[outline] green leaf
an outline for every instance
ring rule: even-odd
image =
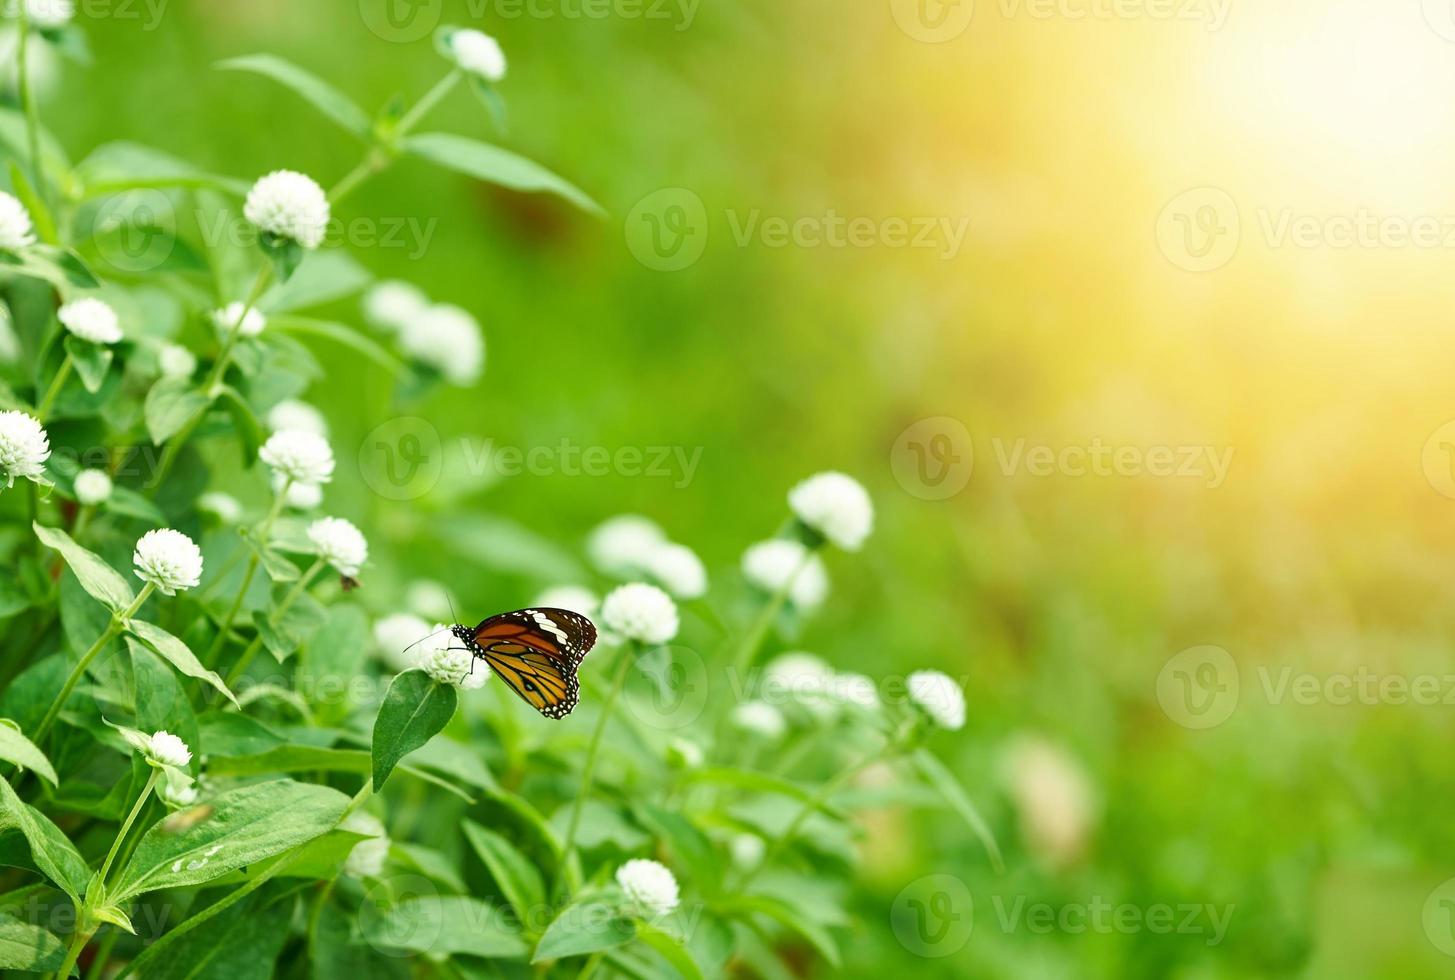
[[[324,905],[318,920],[317,929],[309,948],[311,967],[310,980],[409,980],[415,975],[408,958],[384,956],[369,943],[361,941],[353,916],[334,905]],[[373,908],[366,903],[365,909]]]
[[[166,526],[168,518],[152,501],[127,487],[113,486],[111,495],[103,506],[108,511],[114,514],[143,521],[155,526]]]
[[[288,937],[294,904],[293,896],[270,897],[264,892],[258,892],[181,936],[167,954],[148,966],[145,975],[148,980],[268,980],[275,975],[274,963]]]
[[[58,827],[39,811],[21,801],[7,780],[0,779],[0,827],[15,827],[24,836],[36,867],[67,894],[79,908],[92,875],[90,869],[75,847]]]
[[[159,654],[181,673],[209,684],[236,705],[237,700],[219,675],[204,667],[186,644],[160,627],[141,620],[133,620],[130,625],[131,632]]]
[[[15,196],[21,201],[31,218],[40,241],[53,244],[59,240],[53,218],[43,199],[35,191],[29,180],[17,161],[12,159],[9,166],[10,177]]]
[[[239,438],[239,444],[244,468],[251,467],[256,460],[258,451],[264,440],[263,426],[248,403],[236,389],[225,385],[220,388],[218,400],[231,416],[234,429]]]
[[[586,902],[569,906],[547,927],[532,955],[532,963],[583,955],[624,945],[635,937],[636,931],[632,920],[622,917],[613,906],[598,902]]]
[[[407,137],[402,144],[404,149],[442,166],[481,180],[524,192],[549,192],[559,196],[581,209],[598,217],[607,217],[605,210],[576,186],[528,159],[496,146],[453,134],[443,133],[428,133]]]
[[[247,193],[249,184],[235,179],[209,174],[180,159],[157,149],[126,141],[117,141],[99,146],[77,165],[75,174],[83,185],[83,199],[147,188],[183,188],[215,190],[240,197]]]
[[[56,936],[38,926],[32,925],[8,915],[0,915],[0,969],[5,969],[29,972],[53,971],[59,969],[64,958],[66,947]]]
[[[295,582],[301,575],[297,565],[272,548],[261,544],[250,536],[245,539],[247,544],[259,557],[261,563],[270,580],[277,583]]]
[[[284,283],[289,281],[304,259],[305,251],[300,243],[293,239],[280,237],[269,232],[265,232],[260,236],[259,243],[267,258],[273,263],[278,281]]]
[[[93,393],[98,392],[104,383],[114,357],[112,349],[108,346],[89,342],[70,334],[64,341],[64,349],[70,357],[77,374],[86,390]]]
[[[312,771],[331,771],[367,774],[372,773],[372,756],[366,751],[314,746],[288,744],[253,754],[209,759],[209,772],[218,775],[253,775],[270,773]],[[446,781],[411,765],[399,765],[400,771],[446,790],[470,803],[475,802],[470,796]]]
[[[950,771],[928,750],[922,748],[915,750],[912,756],[914,764],[930,785],[938,791],[981,841],[987,852],[994,870],[1003,872],[1004,864],[1000,849],[988,824]]]
[[[115,612],[121,612],[128,608],[134,599],[131,589],[119,573],[97,555],[75,543],[66,532],[34,523],[33,528],[42,543],[60,553],[86,592]]]
[[[830,965],[837,967],[841,964],[838,947],[830,933],[819,924],[809,919],[792,906],[776,898],[763,895],[746,895],[731,900],[726,907],[727,912],[741,916],[752,914],[761,914],[777,922],[785,928],[801,937],[817,950]]]
[[[279,283],[270,288],[259,303],[259,307],[268,313],[271,328],[276,315],[335,302],[362,292],[373,280],[373,275],[344,251],[315,251],[308,254],[294,276],[285,283]]]
[[[54,786],[58,785],[58,778],[50,762],[41,750],[21,732],[18,725],[9,719],[0,719],[0,759],[35,772]]]
[[[707,838],[689,819],[681,814],[651,805],[643,805],[637,811],[638,819],[663,840],[676,859],[691,872],[691,877],[704,892],[715,893],[720,885],[721,871],[716,852]]]
[[[286,60],[267,54],[256,54],[229,59],[218,63],[216,67],[220,69],[251,72],[271,78],[289,88],[309,102],[341,127],[361,138],[367,138],[370,131],[370,120],[366,113],[345,95],[328,83]]]
[[[465,894],[470,890],[462,878],[453,858],[433,848],[409,842],[391,841],[391,856],[396,862],[411,868],[457,894]]]
[[[208,397],[193,385],[189,378],[165,377],[157,381],[148,392],[144,405],[144,417],[148,434],[154,443],[161,445],[185,426],[194,416],[206,410],[210,403]]]
[[[199,884],[299,846],[334,829],[350,801],[341,793],[328,787],[299,783],[285,779],[247,786],[209,799],[205,818],[177,834],[160,823],[143,835],[132,857],[109,892],[109,899],[117,905],[148,891]]]
[[[372,784],[377,793],[400,760],[441,731],[454,715],[458,699],[457,689],[453,685],[437,683],[421,670],[412,670],[400,674],[393,680],[379,709],[372,736]]]
[[[490,904],[468,896],[422,895],[399,903],[381,914],[366,912],[361,918],[360,926],[365,939],[374,946],[440,955],[463,954],[488,958],[520,959],[527,955],[529,948],[506,912]]]
[[[827,803],[819,801],[815,794],[785,779],[760,772],[722,767],[707,767],[685,773],[683,777],[684,782],[703,782],[787,797],[809,805],[815,805],[824,812],[836,817],[843,817],[842,813]]]
[[[198,723],[190,701],[173,670],[155,653],[129,636],[127,641],[132,667],[136,722],[138,727],[149,732],[165,730],[176,735],[194,749],[191,772],[197,771],[201,748]]]
[[[395,376],[402,376],[405,370],[403,364],[383,347],[354,328],[339,323],[287,315],[273,318],[269,323],[270,327],[295,335],[320,337],[347,347],[357,352]]]
[[[465,837],[486,866],[497,885],[522,922],[529,922],[533,910],[546,901],[545,885],[541,875],[532,862],[503,837],[467,819],[464,824]]]
[[[660,954],[677,972],[679,976],[694,980],[705,980],[703,972],[694,959],[679,939],[647,922],[639,920],[636,925],[637,938]]]

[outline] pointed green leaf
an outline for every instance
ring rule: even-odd
[[[0,915],[0,969],[34,972],[58,970],[64,958],[66,947],[56,936],[38,926],[27,923],[8,915]]]
[[[177,377],[164,377],[156,382],[147,394],[144,405],[144,417],[148,434],[154,443],[161,445],[185,426],[195,416],[206,409],[210,403],[206,395],[196,388],[189,379]]]
[[[434,955],[463,954],[488,958],[520,959],[528,953],[529,948],[504,910],[468,896],[425,895],[406,900],[381,913],[369,910],[361,917],[360,926],[365,939],[373,946],[428,953]]]
[[[0,719],[0,759],[17,765],[25,769],[34,771],[53,786],[58,785],[58,778],[50,762],[41,750],[21,732],[18,725],[9,719]]]
[[[31,857],[37,868],[55,883],[79,906],[92,874],[84,859],[60,829],[44,815],[21,801],[7,780],[0,779],[0,827],[14,827],[20,831],[29,846]]]
[[[122,576],[99,556],[75,543],[66,532],[59,529],[45,527],[37,523],[32,526],[42,543],[60,553],[86,592],[116,612],[122,611],[129,607],[134,598],[132,591]]]
[[[373,785],[376,792],[381,788],[396,765],[409,753],[420,747],[443,729],[453,716],[459,698],[454,685],[437,683],[421,670],[411,670],[398,675],[391,684],[380,707],[372,735]]]
[[[449,133],[429,133],[407,137],[403,143],[404,149],[442,166],[481,180],[524,192],[549,192],[557,195],[581,209],[598,217],[607,217],[604,209],[576,186],[530,160],[496,146]]]
[[[475,852],[483,861],[505,898],[515,910],[521,921],[530,921],[532,910],[540,906],[546,899],[544,882],[541,875],[532,862],[503,837],[467,819],[464,824],[465,835]]]
[[[532,963],[588,954],[624,945],[636,936],[636,930],[632,921],[621,916],[615,908],[600,902],[585,902],[569,906],[547,927],[532,955]]]
[[[703,972],[695,960],[679,939],[645,921],[638,921],[636,926],[637,930],[637,938],[660,954],[676,971],[679,976],[692,980],[705,980]]]
[[[133,620],[130,625],[131,632],[159,654],[181,673],[209,684],[236,705],[237,700],[219,675],[204,667],[186,644],[160,627],[141,620]]]
[[[366,113],[345,95],[328,83],[286,60],[267,54],[257,54],[229,59],[218,63],[218,69],[252,72],[271,78],[293,90],[344,129],[363,139],[370,133],[370,122]]]
[[[1004,870],[1004,863],[999,847],[989,826],[951,772],[933,755],[925,749],[916,749],[912,757],[915,764],[928,783],[938,791],[981,841],[987,852],[993,867],[998,873]]]
[[[88,392],[94,393],[100,390],[105,381],[114,357],[112,349],[107,346],[86,341],[73,335],[68,335],[64,341],[64,348],[71,359],[77,375]]]

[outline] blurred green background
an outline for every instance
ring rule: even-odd
[[[355,461],[369,431],[399,414],[376,367],[340,349],[323,350],[331,373],[306,398],[328,412],[341,465],[329,509],[365,520],[402,578],[369,584],[379,610],[408,576],[445,579],[478,616],[525,603],[555,578],[451,546],[442,530],[464,514],[511,520],[577,555],[587,530],[612,513],[644,512],[704,556],[716,586],[709,605],[733,619],[741,550],[780,526],[790,484],[825,467],[856,474],[874,493],[878,527],[863,555],[832,558],[833,597],[795,640],[842,668],[884,678],[931,666],[968,679],[969,726],[936,746],[990,817],[1011,866],[1000,876],[948,812],[892,806],[868,816],[843,975],[870,977],[908,966],[927,975],[994,977],[1438,977],[1451,971],[1452,911],[1435,890],[1455,872],[1451,787],[1451,475],[1434,432],[1451,419],[1448,243],[1414,248],[1383,232],[1365,243],[1297,245],[1277,233],[1286,216],[1450,219],[1452,47],[1418,2],[1233,3],[1215,27],[1213,3],[1172,5],[1189,16],[1066,15],[1109,5],[979,3],[968,28],[935,44],[915,38],[903,3],[718,3],[642,16],[500,16],[505,7],[449,1],[416,13],[499,36],[510,61],[506,137],[462,88],[425,125],[500,141],[574,181],[611,213],[599,222],[552,198],[512,194],[406,159],[348,200],[337,216],[424,221],[430,238],[351,251],[379,277],[403,278],[481,318],[489,352],[484,382],[408,409],[431,419],[445,445],[671,447],[702,454],[688,485],[673,477],[515,475],[460,496],[393,503],[372,495]],[[333,183],[356,163],[361,149],[279,85],[210,67],[231,56],[270,51],[318,73],[370,108],[422,94],[444,71],[428,37],[401,43],[370,29],[369,1],[171,0],[154,21],[81,8],[95,63],[64,74],[41,102],[46,121],[76,159],[107,140],[135,140],[244,181],[285,166]],[[1095,815],[1073,855],[1047,862],[1016,813],[1017,740],[1030,733],[1059,747],[1088,785]],[[960,249],[743,245],[734,234],[751,216],[820,219],[831,211],[852,218],[969,220]],[[1210,447],[1234,453],[1227,479],[1007,471],[998,455],[1025,446]],[[938,873],[955,877],[974,899],[974,934],[948,957],[920,958],[899,939],[889,912],[906,887]],[[1037,930],[1000,914],[1021,899],[1028,906],[1233,906],[1226,936],[1135,928]],[[685,188],[704,205],[702,257],[678,272],[648,268],[627,247],[634,206],[662,188]],[[1236,708],[1209,730],[1181,725],[1157,686],[1170,657],[1207,644],[1227,651],[1238,670]],[[1441,704],[1341,704],[1277,694],[1286,667],[1295,675],[1437,677]],[[974,445],[943,429],[974,475],[947,499],[917,481],[903,432],[923,418],[960,419]],[[1175,246],[1179,194],[1216,187],[1236,210],[1189,210],[1186,227],[1233,235],[1234,255],[1206,272]],[[927,0],[919,15],[961,16]],[[329,311],[357,323],[357,303]]]

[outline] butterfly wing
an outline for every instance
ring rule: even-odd
[[[474,632],[475,655],[485,660],[492,670],[524,700],[546,717],[559,720],[571,712],[579,701],[578,666],[596,641],[597,631],[589,619],[571,611],[551,608],[534,608],[499,614],[481,622]]]

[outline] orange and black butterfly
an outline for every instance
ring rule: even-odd
[[[578,666],[597,640],[597,630],[588,618],[574,612],[556,608],[533,608],[494,615],[474,627],[455,625],[450,630],[475,657],[482,660],[524,700],[546,717],[556,719],[565,718],[576,706],[579,699]]]

